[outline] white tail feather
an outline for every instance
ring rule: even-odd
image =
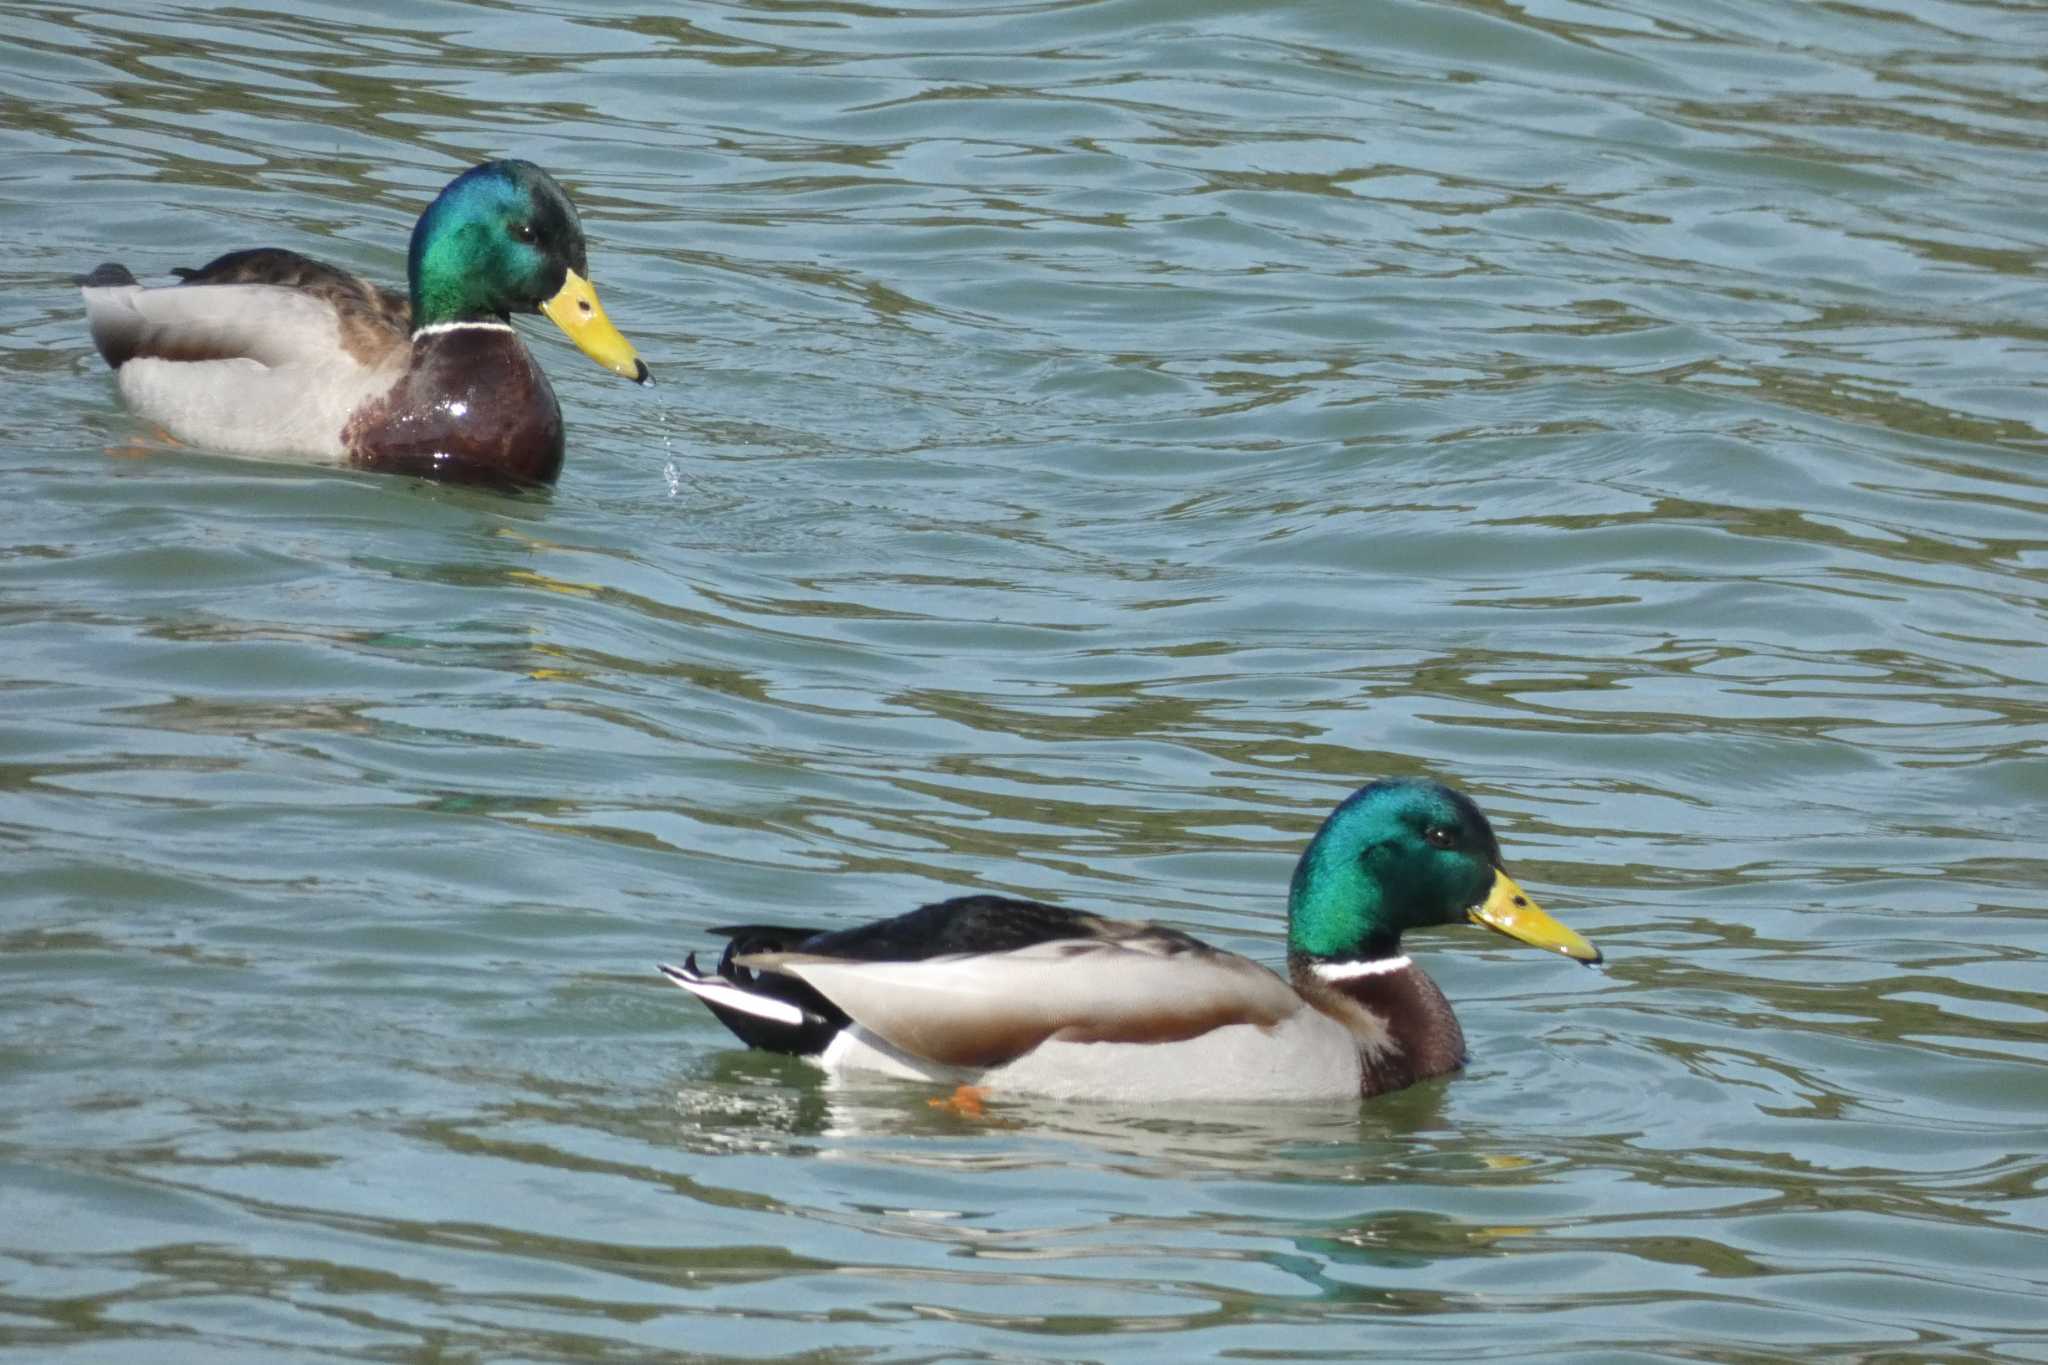
[[[672,965],[660,964],[657,969],[674,984],[707,1001],[770,1021],[796,1026],[805,1022],[805,1013],[797,1006],[775,998],[752,993],[723,981],[696,976]]]

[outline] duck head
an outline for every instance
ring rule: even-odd
[[[1418,779],[1392,779],[1367,784],[1331,812],[1295,867],[1289,895],[1289,953],[1324,962],[1370,961],[1397,956],[1403,931],[1469,921],[1591,965],[1602,959],[1595,946],[1539,909],[1502,869],[1498,841],[1487,819],[1470,797],[1438,782]]]
[[[408,271],[414,329],[452,323],[507,320],[509,313],[543,313],[557,324],[579,348],[604,367],[644,385],[652,380],[631,343],[609,322],[589,281],[585,238],[575,208],[557,181],[529,161],[503,160],[479,164],[447,185],[420,218],[411,237]]]

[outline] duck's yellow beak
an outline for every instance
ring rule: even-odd
[[[573,270],[569,270],[560,291],[540,305],[542,312],[566,333],[581,350],[602,366],[643,385],[651,384],[651,376],[632,345],[607,318],[592,285]]]
[[[1603,959],[1600,951],[1580,935],[1555,920],[1535,904],[1504,871],[1496,869],[1495,878],[1486,901],[1468,910],[1469,919],[1532,946],[1553,950],[1582,963],[1597,964]]]

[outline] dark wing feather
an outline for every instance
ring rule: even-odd
[[[741,949],[750,951],[791,951],[856,961],[918,961],[939,956],[1010,951],[1050,941],[1113,936],[1115,922],[1093,914],[1039,902],[991,895],[972,895],[932,903],[892,918],[816,936],[781,948]]]
[[[410,334],[411,310],[406,295],[377,286],[347,271],[283,248],[265,247],[227,253],[199,268],[179,267],[171,271],[186,285],[231,284],[261,284],[296,289],[326,299],[340,311],[362,313],[395,330]]]

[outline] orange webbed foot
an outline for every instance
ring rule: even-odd
[[[950,1097],[933,1098],[927,1101],[930,1107],[946,1111],[963,1118],[976,1119],[986,1117],[986,1092],[978,1087],[970,1085],[959,1085]]]
[[[141,460],[167,447],[178,447],[183,445],[163,427],[153,427],[155,443],[151,444],[135,441],[113,446],[105,447],[105,453],[109,458]]]

